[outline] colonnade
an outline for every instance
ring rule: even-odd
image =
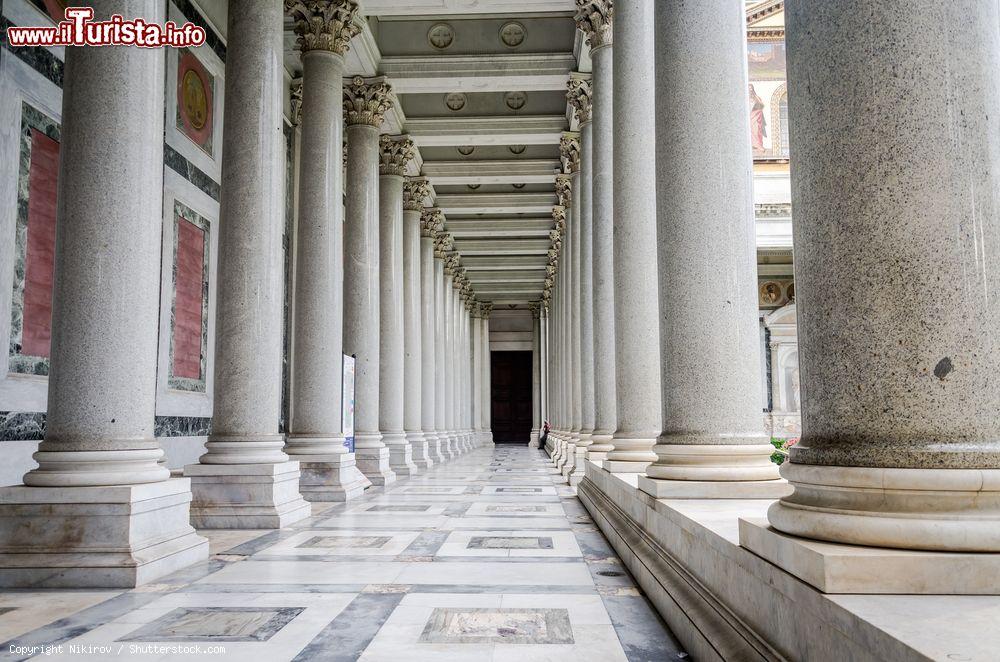
[[[488,305],[478,302],[447,232],[443,212],[429,205],[429,182],[404,174],[416,151],[409,136],[380,136],[384,115],[395,101],[384,78],[344,78],[344,53],[356,33],[357,2],[283,3],[295,25],[303,68],[294,285],[292,292],[284,292],[285,160],[282,102],[282,3],[231,1],[229,12],[222,167],[212,425],[204,456],[172,478],[153,432],[161,240],[164,51],[160,49],[67,48],[53,318],[53,348],[47,432],[22,486],[4,488],[0,513],[0,586],[133,586],[208,557],[208,543],[191,528],[276,529],[310,516],[312,502],[352,500],[371,484],[385,485],[488,443]],[[278,428],[282,389],[283,307],[286,294],[291,297],[290,414],[287,434]],[[345,444],[342,404],[343,354],[356,355],[354,449]],[[163,0],[100,0],[96,12],[135,15],[156,23],[165,13]],[[341,157],[346,125],[346,171]]]
[[[657,498],[771,498],[770,526],[794,536],[860,545],[959,552],[997,552],[1000,470],[1000,386],[993,377],[1000,362],[1000,275],[989,267],[1000,251],[1000,153],[996,140],[1000,53],[996,2],[971,2],[962,17],[913,11],[909,3],[893,0],[864,15],[845,3],[785,2],[799,340],[803,435],[778,473],[762,423],[751,150],[748,141],[745,15],[741,4],[720,0],[681,4],[620,0],[578,0],[578,22],[594,52],[594,71],[585,91],[581,76],[571,78],[569,95],[581,127],[580,160],[564,159],[574,194],[560,196],[542,310],[544,411],[552,428],[546,447],[556,465],[579,481],[573,459],[590,440],[586,472],[638,473],[638,489]],[[593,306],[593,341],[576,348],[580,310]],[[589,385],[578,390],[578,379],[593,381],[595,419],[587,419]],[[577,268],[588,252],[578,236],[590,232],[591,264]]]

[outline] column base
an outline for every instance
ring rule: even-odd
[[[295,460],[276,464],[192,464],[184,467],[184,476],[190,478],[193,498],[191,509],[191,524],[200,529],[279,529],[311,516],[311,506],[299,493],[300,465]]]
[[[482,436],[482,441],[484,445],[489,446],[494,445],[494,441],[493,436],[491,430],[485,430],[481,432]]]
[[[418,466],[413,462],[412,448],[407,439],[405,434],[401,432],[383,432],[382,435],[384,443],[389,450],[389,464],[392,471],[396,474],[398,478],[406,477],[418,473]]]
[[[753,444],[661,444],[652,448],[658,459],[645,471],[649,477],[667,481],[743,482],[773,481],[779,478],[778,466],[770,460],[775,448],[769,444]]]
[[[917,469],[822,466],[786,462],[779,468],[782,475],[795,490],[770,506],[767,519],[775,529],[796,536],[852,545],[947,552],[1000,552],[1000,469]]]
[[[626,461],[605,459],[601,464],[602,469],[611,473],[644,473],[651,462],[642,462]]]
[[[767,520],[739,518],[739,540],[741,546],[824,593],[833,594],[968,595],[995,595],[1000,584],[1000,554],[967,553],[905,550],[838,544],[806,539],[782,533],[769,526]]]
[[[433,466],[434,462],[433,456],[430,449],[430,443],[426,434],[421,431],[410,431],[406,433],[406,438],[411,448],[412,458],[413,463],[421,470],[427,469]]]
[[[356,448],[355,457],[358,468],[373,485],[382,486],[395,482],[397,478],[395,473],[390,467],[390,450],[385,446],[377,448]]]
[[[740,481],[710,481],[666,480],[650,478],[648,473],[638,476],[638,488],[654,498],[679,499],[779,499],[792,493],[792,487],[785,480]]]
[[[197,534],[190,524],[189,509],[191,498],[190,481],[182,477],[153,483],[127,486],[91,487],[41,487],[11,486],[0,489],[0,588],[131,588],[147,583],[208,558],[208,541]]]
[[[301,475],[298,489],[305,500],[311,502],[343,502],[357,498],[363,494],[364,490],[372,484],[357,468],[354,452],[324,456],[290,456],[292,460],[299,461]]]
[[[441,464],[445,462],[449,459],[449,456],[446,452],[446,441],[439,436],[439,433],[434,433],[428,437],[429,451],[433,459],[436,464]]]
[[[531,430],[529,439],[528,448],[539,448],[540,430],[536,428]]]

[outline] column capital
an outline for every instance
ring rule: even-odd
[[[470,310],[470,314],[473,319],[481,319],[482,315],[482,303],[477,301],[473,300],[469,309]]]
[[[494,304],[491,302],[481,302],[480,306],[482,319],[488,320],[491,314]]]
[[[443,260],[446,272],[450,274],[447,258],[452,245],[452,239],[449,233],[444,232],[443,227],[439,226],[437,232],[435,239],[435,257]]]
[[[561,205],[552,206],[552,216],[555,223],[555,229],[562,233],[566,226],[566,207]]]
[[[547,251],[548,261],[548,265],[554,268],[555,270],[558,266],[559,256],[560,251],[556,248],[551,248]]]
[[[293,126],[298,126],[301,121],[302,93],[302,78],[299,77],[292,80],[290,86],[290,121]]]
[[[592,117],[592,75],[579,72],[571,72],[569,80],[567,84],[567,101],[572,105],[575,110],[579,124],[583,125],[591,121]]]
[[[377,128],[381,126],[384,119],[384,114],[393,106],[393,95],[391,87],[384,76],[365,78],[358,75],[344,82],[344,106],[345,122],[348,126],[361,124],[373,126]]]
[[[427,207],[422,210],[421,219],[421,236],[430,238],[436,240],[439,232],[443,228],[444,222],[444,214],[439,208],[433,207]]]
[[[588,43],[593,51],[605,46],[611,46],[613,42],[613,23],[614,5],[613,0],[576,0],[577,11],[575,17],[577,28],[586,35]]]
[[[532,315],[532,319],[536,320],[539,319],[541,303],[539,302],[528,302],[528,308]]]
[[[579,172],[580,163],[580,133],[567,131],[562,134],[559,147],[564,173],[571,174]]]
[[[555,184],[555,188],[559,203],[559,205],[565,208],[569,206],[571,201],[572,185],[571,175],[565,174],[560,174],[556,176]]]
[[[560,230],[556,228],[549,231],[549,238],[551,243],[554,248],[558,250],[561,246],[562,234]]]
[[[422,212],[424,208],[424,201],[431,196],[431,188],[429,179],[418,177],[408,177],[404,180],[403,195],[403,209],[406,210]]]
[[[329,51],[343,56],[348,49],[351,39],[361,33],[361,28],[353,22],[359,10],[359,6],[356,0],[284,0],[284,11],[292,18],[294,31],[297,35],[297,45],[303,54],[309,51],[316,50]]]
[[[416,157],[416,148],[411,138],[407,135],[381,135],[379,139],[379,155],[380,161],[379,174],[383,176],[388,175],[401,176],[405,175],[405,170],[409,162]]]

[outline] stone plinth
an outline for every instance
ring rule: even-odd
[[[284,463],[211,465],[205,464],[187,465],[184,470],[185,477],[190,478],[194,499],[191,504],[191,523],[198,528],[213,529],[275,529],[282,528],[311,516],[311,505],[303,499],[299,491],[300,467],[298,462],[289,461]]]
[[[189,521],[190,481],[184,477],[155,483],[126,486],[47,488],[16,486],[0,488],[0,501],[5,504],[0,516],[0,585],[6,588],[128,588],[141,585],[208,558],[208,541],[196,534]]]
[[[299,460],[301,474],[299,488],[303,498],[311,502],[323,502],[327,501],[338,502],[353,499],[361,495],[372,483],[357,469],[355,454],[347,453],[306,459],[303,455]]]

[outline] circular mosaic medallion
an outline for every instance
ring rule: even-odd
[[[523,154],[526,150],[526,146],[522,145],[514,145],[507,147],[512,154],[517,155]]]
[[[206,147],[210,144],[212,133],[212,110],[213,98],[210,76],[201,63],[192,53],[186,52],[180,56],[178,64],[177,109],[180,121],[178,126],[199,146]]]
[[[444,50],[451,46],[455,37],[455,32],[451,25],[443,23],[433,25],[428,32],[427,37],[431,46],[439,50]]]
[[[760,287],[760,299],[765,304],[775,304],[782,298],[782,291],[780,285],[775,282],[765,282]]]
[[[499,33],[499,37],[502,43],[509,48],[517,48],[525,41],[527,33],[525,28],[520,22],[508,22],[501,27]]]
[[[456,148],[461,155],[467,156],[473,153],[476,147],[473,146],[460,146]]]

